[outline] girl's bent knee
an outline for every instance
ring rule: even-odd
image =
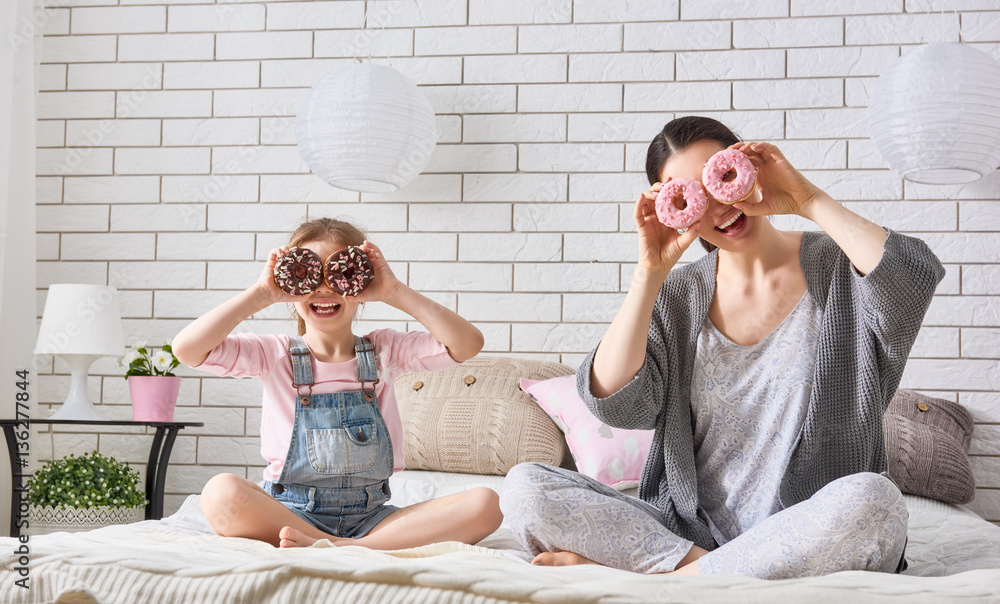
[[[205,516],[211,526],[218,534],[225,534],[227,528],[240,516],[242,511],[250,505],[250,499],[246,480],[233,474],[219,474],[210,479],[203,488],[200,499],[200,505]]]
[[[229,499],[244,488],[245,479],[230,473],[222,473],[214,476],[207,481],[201,492],[202,501],[220,499],[224,500]]]
[[[499,495],[493,489],[485,487],[476,487],[463,492],[463,504],[469,511],[475,514],[480,514],[495,509],[499,510]]]
[[[472,504],[474,516],[479,519],[483,524],[491,527],[491,532],[501,525],[503,518],[500,506],[500,498],[497,492],[489,488],[481,487],[472,490],[470,493],[470,500]]]
[[[475,489],[474,497],[480,509],[488,510],[494,508],[499,509],[499,496],[497,492],[490,488],[484,487],[480,487]]]

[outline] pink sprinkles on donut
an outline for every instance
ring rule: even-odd
[[[726,203],[733,203],[744,200],[751,194],[756,183],[757,169],[746,154],[737,149],[724,149],[714,154],[703,167],[702,180],[706,189],[716,200]]]
[[[334,253],[327,260],[325,266],[325,274],[327,283],[336,293],[351,297],[359,295],[374,279],[374,268],[366,254],[359,248],[355,246],[350,246],[345,249]]]
[[[291,295],[302,295],[314,292],[322,282],[323,274],[323,264],[321,258],[314,252],[306,248],[292,247],[276,261],[273,273],[275,281],[279,288]]]
[[[655,201],[655,212],[660,222],[669,227],[677,229],[688,228],[700,219],[704,214],[707,208],[708,200],[701,183],[692,179],[674,179],[663,185]]]

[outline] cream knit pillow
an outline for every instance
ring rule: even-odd
[[[394,384],[403,424],[405,468],[466,473],[505,475],[517,463],[536,462],[558,465],[564,457],[565,443],[562,433],[549,417],[518,385],[521,378],[541,380],[574,373],[573,369],[560,363],[500,357],[478,356],[452,368],[435,372],[410,373],[398,377]]]

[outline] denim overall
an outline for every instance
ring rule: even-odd
[[[375,391],[378,378],[373,344],[365,338],[355,336],[357,375],[362,390],[313,395],[312,355],[302,337],[290,337],[289,349],[293,376],[293,386],[297,392],[292,436],[282,471],[276,482],[264,481],[263,489],[300,517],[324,532],[337,537],[362,537],[398,507],[383,504],[391,498],[388,480],[393,471],[393,455],[389,432],[378,406]]]

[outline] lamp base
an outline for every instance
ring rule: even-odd
[[[72,376],[69,394],[63,404],[49,419],[67,420],[106,421],[104,417],[95,410],[87,395],[87,378],[90,365],[102,355],[68,355],[61,355],[70,366]]]
[[[52,415],[47,419],[68,420],[99,421],[104,421],[107,419],[96,411],[92,405],[88,402],[86,406],[69,406],[65,403]]]

